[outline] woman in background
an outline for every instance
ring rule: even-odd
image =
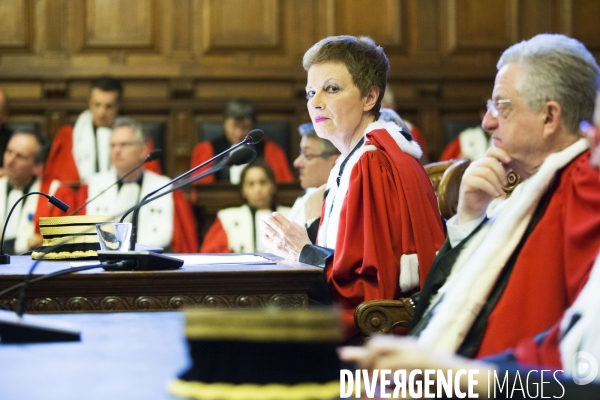
[[[246,202],[243,206],[224,209],[217,213],[217,218],[207,233],[200,249],[201,253],[243,253],[264,252],[265,248],[260,239],[260,234],[258,223],[263,215],[269,215],[275,211],[287,216],[290,211],[289,207],[278,206],[274,205],[274,197],[277,189],[274,172],[268,165],[261,162],[254,162],[247,165],[241,173],[241,194]]]

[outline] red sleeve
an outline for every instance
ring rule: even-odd
[[[145,164],[144,163],[144,168],[160,175],[162,175],[162,169],[160,163],[161,162],[157,159],[152,161]],[[154,142],[151,137],[147,137],[147,153],[149,153],[154,150],[155,147]]]
[[[45,166],[44,179],[51,180],[56,179],[68,185],[72,185],[79,182],[80,178],[78,172],[72,153],[73,126],[63,126],[58,131],[52,143],[51,149]]]
[[[420,146],[423,152],[423,154],[428,154],[427,148],[427,144],[419,129],[415,126],[413,125],[411,128],[410,132],[413,138]]]
[[[288,160],[283,150],[273,142],[269,141],[265,143],[265,162],[270,165],[274,172],[276,181],[279,183],[289,183],[293,182],[294,178],[291,170],[290,169]]]
[[[441,221],[429,179],[417,160],[402,153],[403,177],[399,177],[399,172],[380,151],[371,151],[362,156],[353,169],[347,194],[341,212],[335,251],[332,264],[326,268],[328,282],[334,303],[342,309],[342,316],[346,330],[346,339],[358,333],[354,321],[354,310],[360,302],[377,299],[394,299],[399,297],[400,258],[406,254],[418,253],[420,278],[423,282],[436,253],[444,241]]]
[[[453,159],[457,159],[461,158],[462,154],[458,137],[456,137],[448,144],[442,153],[440,157],[439,161],[445,161]]]
[[[185,198],[182,192],[180,190],[173,192],[174,210],[174,218],[173,237],[171,245],[172,249],[177,253],[196,253],[198,248],[198,241],[197,237],[196,222],[191,207]]]
[[[214,150],[210,142],[202,142],[197,144],[194,148],[191,160],[190,170],[203,162],[208,160],[214,156]],[[194,183],[195,184],[206,184],[211,183],[215,181],[215,176],[216,175],[212,174]],[[203,171],[204,169],[199,170]]]
[[[228,241],[227,234],[221,223],[219,219],[217,218],[205,236],[205,237],[200,250],[201,253],[232,253],[228,245]]]

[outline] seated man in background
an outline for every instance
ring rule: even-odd
[[[14,204],[24,195],[28,193],[38,191],[54,196],[71,206],[75,205],[72,189],[62,186],[57,180],[49,181],[40,179],[43,168],[45,155],[47,148],[43,140],[39,135],[29,132],[17,132],[11,136],[3,156],[5,175],[0,180],[0,220],[4,226],[8,215]],[[44,217],[65,215],[59,209],[51,205],[45,197],[38,195],[33,195],[28,197],[16,206],[6,228],[4,244],[4,250],[6,254],[22,254],[42,244],[42,238],[39,233],[39,218]]]
[[[162,247],[178,253],[192,253],[197,251],[197,236],[194,218],[189,204],[180,191],[176,191],[140,208],[139,214],[137,242],[144,245]],[[80,188],[78,193],[79,203],[83,204],[89,199],[93,198],[131,170],[145,159],[147,154],[147,145],[141,126],[130,118],[120,117],[115,120],[114,127],[109,140],[110,146],[110,160],[113,167],[108,171],[92,175],[87,179],[88,183]],[[147,194],[169,182],[169,178],[147,170],[139,169],[127,177],[122,184],[114,186],[94,200],[79,212],[84,215],[114,215],[118,216],[136,204]],[[131,223],[132,214],[124,220]]]
[[[410,334],[417,336],[419,344],[442,352],[452,352],[471,357],[483,357],[515,347],[521,340],[531,337],[553,325],[573,302],[587,280],[600,245],[600,196],[598,172],[590,167],[588,146],[579,129],[579,121],[591,119],[600,70],[594,58],[580,42],[562,35],[543,34],[512,46],[501,55],[492,96],[482,127],[492,135],[493,145],[483,158],[471,163],[462,178],[457,215],[447,222],[448,238],[433,264],[417,304]],[[487,204],[502,194],[509,169],[524,178],[508,199],[486,214]]]
[[[315,242],[321,213],[325,187],[329,174],[340,154],[339,150],[328,140],[317,137],[312,123],[304,123],[297,128],[302,137],[300,143],[300,154],[295,160],[293,164],[299,171],[300,186],[305,190],[304,194],[295,201],[289,216],[290,220],[306,227],[309,233],[309,237],[313,243]]]
[[[503,370],[514,371],[514,375],[510,376],[504,392],[510,391],[508,398],[521,398],[519,385],[513,386],[517,378],[516,372],[520,371],[522,377],[526,377],[525,388],[531,399],[537,397],[540,370],[546,370],[543,391],[547,398],[580,399],[599,398],[600,378],[591,363],[590,357],[597,362],[600,358],[600,259],[598,255],[588,280],[573,304],[565,313],[560,322],[542,334],[522,341],[514,350],[479,361],[474,361],[455,356],[432,351],[427,347],[419,345],[414,338],[382,336],[372,338],[365,347],[346,347],[339,351],[342,359],[359,363],[361,368],[373,370],[377,369],[406,370],[407,374],[416,369],[431,369],[456,372],[463,369],[479,370],[475,392],[485,397],[491,386],[500,383],[491,381],[492,371]],[[586,122],[582,122],[582,131],[589,139],[591,152],[590,162],[596,169],[600,169],[600,90],[596,99],[596,109],[594,117],[595,127]],[[552,379],[548,368],[558,368],[565,372],[565,377]],[[463,379],[460,387],[466,390],[466,383]],[[500,376],[502,380],[505,375],[501,372]]]
[[[205,141],[196,145],[193,151],[190,168],[193,168],[216,155],[241,142],[256,125],[256,114],[254,105],[251,101],[244,99],[232,99],[226,105],[223,124],[225,135],[212,141]],[[265,136],[260,143],[254,146],[257,152],[257,160],[262,160],[271,166],[275,174],[276,182],[293,182],[293,176],[289,166],[288,160],[283,150]],[[198,181],[198,183],[211,183],[216,180],[223,181],[228,181],[234,184],[238,184],[243,166],[234,166],[230,168],[226,168],[215,174],[209,176]]]
[[[85,181],[95,173],[108,171],[111,167],[109,141],[114,121],[118,114],[123,93],[122,84],[118,79],[107,77],[102,77],[92,81],[89,97],[89,109],[80,114],[74,126],[67,125],[60,128],[54,138],[46,166],[45,175],[48,179],[58,179],[65,183],[76,185],[81,181]],[[160,173],[160,164],[156,160],[147,164],[148,169]],[[148,150],[152,150],[152,144]]]

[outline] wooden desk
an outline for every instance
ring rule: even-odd
[[[323,269],[296,262],[280,260],[276,264],[254,265],[236,265],[190,266],[185,264],[180,270],[168,271],[106,272],[102,268],[59,276],[32,284],[27,293],[26,311],[35,313],[54,312],[134,311],[145,310],[177,310],[183,307],[234,308],[274,306],[285,308],[306,308],[308,303],[306,292]],[[11,257],[11,264],[0,266],[0,290],[21,282],[32,264],[30,257]],[[35,276],[69,268],[70,262],[40,262],[35,272]],[[14,309],[16,301],[11,295],[0,298],[0,303]]]

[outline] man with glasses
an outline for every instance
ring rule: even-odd
[[[296,200],[290,214],[290,220],[305,226],[309,231],[309,237],[314,241],[318,227],[318,221],[320,217],[325,187],[330,172],[339,156],[340,152],[329,140],[318,137],[311,122],[299,125],[298,130],[302,138],[300,142],[300,153],[293,163],[294,167],[298,169],[300,184],[305,191],[303,195]]]
[[[82,186],[78,192],[79,203],[83,204],[89,199],[97,198],[89,203],[80,213],[87,215],[114,215],[118,216],[141,201],[144,196],[169,182],[170,178],[141,168],[124,177],[128,172],[132,170],[146,158],[148,152],[146,138],[139,123],[128,117],[116,117],[109,141],[111,170],[89,176],[87,184]],[[189,204],[180,191],[176,191],[171,194],[160,198],[140,209],[138,223],[138,243],[150,246],[161,247],[179,253],[197,253],[197,236],[194,217]],[[122,182],[115,186],[109,187],[122,176]],[[131,223],[132,214],[124,220]],[[107,187],[111,188],[100,195]]]
[[[578,123],[592,118],[600,70],[594,58],[580,42],[562,35],[543,34],[512,46],[501,56],[492,96],[481,126],[491,134],[493,144],[484,157],[470,164],[462,179],[457,215],[447,222],[448,237],[429,273],[418,303],[410,333],[417,336],[420,344],[434,350],[457,353],[471,357],[480,357],[498,353],[514,347],[523,339],[531,337],[555,324],[577,296],[587,279],[600,245],[600,193],[598,172],[590,167],[588,145],[581,135]],[[507,199],[492,210],[486,210],[493,199],[504,195],[508,171],[514,171],[524,180]],[[537,360],[534,352],[523,348],[519,357],[525,363],[559,365],[558,360]]]

